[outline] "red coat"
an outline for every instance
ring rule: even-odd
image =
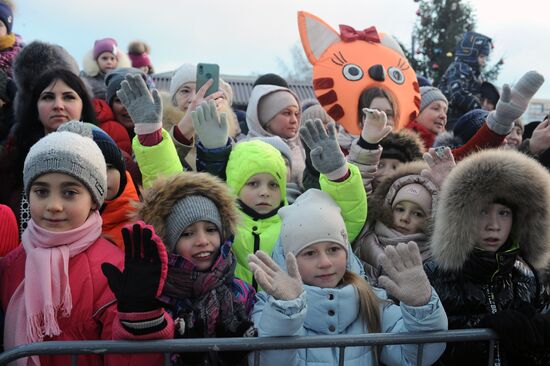
[[[70,317],[57,319],[62,333],[54,338],[45,339],[45,341],[106,340],[113,340],[113,330],[119,334],[121,327],[117,312],[116,299],[109,287],[106,279],[101,270],[101,264],[105,262],[114,263],[118,268],[123,268],[124,254],[106,239],[100,238],[85,251],[69,259],[69,282],[71,290],[73,305]],[[0,261],[0,298],[2,309],[5,313],[10,299],[16,289],[24,278],[26,254],[22,245]],[[81,355],[78,359],[78,365],[84,366],[117,365],[137,366],[162,364],[162,354],[131,355]],[[53,356],[45,355],[40,357],[41,366],[67,365],[71,364],[70,356]],[[172,332],[169,336],[156,334],[153,338],[173,338],[173,328],[165,330]],[[124,337],[115,337],[119,339]]]
[[[481,128],[477,131],[475,135],[462,146],[456,148],[451,151],[454,157],[456,162],[477,151],[484,149],[500,147],[506,136],[504,135],[499,135],[493,131],[484,123]],[[427,150],[432,147],[436,137],[436,135],[415,121],[411,121],[405,128],[409,129],[419,134]]]
[[[96,113],[96,117],[99,123],[99,127],[102,129],[114,140],[116,144],[121,150],[126,152],[130,155],[132,155],[132,146],[130,137],[125,127],[116,121],[113,113],[107,102],[101,99],[93,99],[93,103]]]

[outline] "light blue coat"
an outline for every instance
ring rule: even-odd
[[[258,293],[252,316],[253,321],[260,337],[283,336],[309,336],[318,335],[363,334],[368,332],[362,323],[359,313],[359,304],[357,292],[353,286],[349,285],[337,288],[322,288],[304,285],[305,291],[296,299],[288,301],[277,300],[264,292]],[[388,303],[381,305],[381,326],[382,332],[433,331],[448,330],[446,313],[434,289],[432,295],[428,304],[420,307],[411,307],[402,303],[400,306]],[[282,365],[286,366],[303,365],[338,365],[338,348],[314,348],[308,349],[261,351],[261,365]],[[417,345],[391,345],[381,348],[380,361],[386,365],[415,365],[417,355]],[[345,366],[363,366],[373,364],[373,355],[370,347],[348,347],[345,351]],[[431,365],[438,359],[445,349],[445,344],[426,344],[424,348],[423,365]],[[387,297],[384,290],[375,288],[375,294],[384,301]]]

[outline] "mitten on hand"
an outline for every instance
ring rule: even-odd
[[[191,112],[191,116],[195,133],[202,145],[207,148],[210,149],[222,147],[227,144],[228,136],[228,125],[227,118],[225,113],[218,114],[215,100],[211,100],[207,102],[203,101],[194,111]]]
[[[423,154],[423,158],[430,168],[421,170],[421,176],[425,177],[435,183],[440,189],[443,183],[443,182],[450,172],[456,165],[456,163],[449,147],[441,147],[437,148],[430,148],[428,152]]]
[[[377,144],[392,131],[392,127],[387,124],[387,117],[384,111],[380,111],[375,109],[363,108],[363,112],[365,116],[365,119],[361,134],[361,137],[367,142],[371,144]]]
[[[545,342],[550,342],[549,334],[550,336],[550,317],[540,314],[533,306],[527,303],[523,303],[517,310],[505,310],[485,316],[480,322],[478,326],[482,328],[490,328],[496,331],[499,336],[499,342],[507,349],[515,349],[522,352],[529,353],[549,346]]]
[[[313,166],[318,172],[326,175],[329,180],[336,180],[345,176],[348,170],[346,160],[340,148],[336,138],[336,132],[334,123],[329,123],[326,131],[321,120],[315,119],[306,121],[304,126],[300,127],[300,134],[303,141],[311,150],[310,155]]]
[[[413,307],[426,305],[429,301],[432,292],[432,288],[422,266],[422,261],[417,244],[411,241],[408,244],[400,243],[395,247],[390,245],[385,248],[385,253],[380,255],[378,260],[386,274],[379,277],[379,283],[389,294],[405,304]]]
[[[134,124],[134,130],[136,134],[140,135],[152,133],[162,128],[162,103],[157,89],[153,89],[152,93],[149,91],[141,75],[137,74],[128,74],[122,82],[120,88],[117,92],[118,97],[127,110]]]
[[[102,271],[108,280],[109,286],[118,300],[118,310],[122,312],[145,312],[157,309],[161,306],[156,298],[161,294],[167,274],[167,255],[165,247],[161,239],[155,234],[152,226],[145,224],[142,220],[136,223],[124,226],[122,232],[125,248],[125,257],[124,268],[122,272],[116,267],[109,263],[102,263]]]
[[[513,127],[513,122],[521,116],[526,110],[530,100],[542,85],[544,81],[544,77],[536,71],[529,71],[521,77],[521,78],[512,88],[507,84],[503,84],[502,94],[498,102],[494,111],[490,112],[487,118],[487,125],[491,130],[501,136],[508,135],[511,131]]]
[[[298,298],[304,290],[302,280],[298,268],[295,256],[289,252],[286,257],[286,264],[288,272],[283,271],[271,257],[262,251],[258,251],[254,254],[249,254],[248,258],[249,268],[253,273],[257,283],[261,286],[264,291],[278,300],[292,300]]]

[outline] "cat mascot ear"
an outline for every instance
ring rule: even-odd
[[[359,99],[364,92],[371,88],[382,88],[386,93],[394,106],[395,130],[399,130],[417,117],[420,104],[419,88],[415,73],[409,64],[399,44],[389,35],[377,32],[376,28],[372,27],[360,31],[345,25],[340,25],[340,34],[317,16],[301,11],[298,14],[298,24],[301,41],[306,55],[313,67],[313,85],[316,97],[330,116],[352,134],[359,135],[361,131],[361,114],[359,110]]]

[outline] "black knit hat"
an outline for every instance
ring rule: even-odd
[[[489,112],[481,109],[475,109],[466,113],[459,118],[456,122],[453,130],[454,136],[460,138],[463,145],[467,142],[473,137],[486,121]]]

